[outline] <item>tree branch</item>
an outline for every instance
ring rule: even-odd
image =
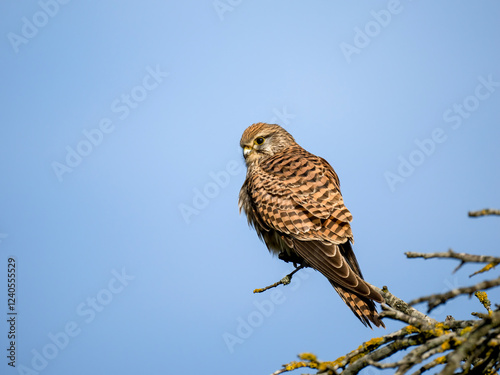
[[[385,286],[381,289],[377,287],[372,285],[382,296],[385,300],[386,304],[406,315],[409,317],[413,317],[421,321],[428,323],[435,323],[437,322],[433,319],[414,308],[404,301],[395,296],[389,292],[387,287]]]
[[[479,323],[477,327],[473,332],[469,334],[467,339],[458,347],[456,351],[451,352],[447,357],[447,364],[441,375],[450,375],[454,373],[456,369],[460,367],[461,361],[473,352],[491,329],[500,326],[500,311],[497,311],[483,321]],[[467,362],[472,362],[473,358],[469,358]],[[498,360],[497,356],[496,360]]]
[[[484,210],[474,211],[469,211],[468,216],[471,217],[479,217],[493,215],[500,215],[500,210],[496,209],[482,209]]]
[[[402,375],[415,367],[414,375],[418,375],[435,368],[440,365],[445,365],[440,374],[454,374],[457,370],[469,373],[473,369],[476,374],[493,373],[500,367],[500,310],[492,311],[486,293],[481,291],[500,285],[500,278],[484,281],[472,286],[459,288],[446,293],[419,298],[408,303],[391,294],[385,286],[381,289],[374,287],[383,297],[385,302],[382,306],[381,318],[399,321],[408,325],[399,330],[370,340],[364,343],[357,349],[333,361],[322,361],[317,359],[315,355],[308,353],[299,355],[300,361],[292,361],[272,375],[276,375],[302,368],[316,369],[317,374],[332,375],[357,375],[363,368],[371,366],[383,369],[395,368],[395,375]],[[481,320],[456,320],[449,315],[444,322],[438,322],[411,306],[417,303],[428,302],[430,311],[436,307],[459,295],[474,293],[483,306],[488,310],[489,314],[475,314]],[[409,257],[436,258],[443,257],[457,259],[463,263],[470,262],[479,262],[491,264],[500,258],[494,257],[457,253],[451,251],[444,253],[409,253]],[[404,357],[393,362],[381,362],[396,353],[406,352]]]
[[[436,258],[451,258],[460,260],[463,262],[486,263],[500,263],[500,257],[489,256],[483,255],[475,255],[464,253],[460,253],[454,252],[451,248],[446,252],[422,253],[416,252],[405,252],[405,255],[409,258],[421,258],[425,259]]]
[[[428,313],[445,302],[458,296],[466,294],[471,295],[478,290],[482,290],[489,289],[496,286],[500,285],[500,276],[498,278],[481,282],[472,286],[466,287],[457,288],[445,293],[439,294],[435,294],[415,299],[409,302],[409,305],[413,305],[424,302],[428,302]]]
[[[275,283],[263,288],[259,288],[254,290],[253,293],[261,293],[267,290],[278,286],[279,285],[286,285],[290,284],[291,281],[294,274],[301,269],[305,267],[306,266],[301,265],[297,267],[296,268],[296,269],[284,277],[279,281]]]

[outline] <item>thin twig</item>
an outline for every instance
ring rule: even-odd
[[[457,288],[445,293],[439,294],[435,294],[423,297],[418,298],[413,300],[408,303],[409,305],[413,305],[424,302],[428,302],[428,313],[445,302],[458,296],[466,294],[470,295],[478,290],[482,290],[489,289],[496,286],[500,285],[500,276],[499,278],[484,281],[472,286],[467,287]]]
[[[471,217],[479,217],[493,215],[500,215],[500,210],[496,209],[482,209],[484,210],[474,211],[469,211],[468,216]]]
[[[475,272],[468,277],[474,276],[474,275],[488,271],[493,268],[500,263],[500,258],[491,256],[481,255],[476,255],[464,253],[460,253],[454,252],[451,248],[447,252],[424,253],[416,252],[406,252],[405,255],[409,258],[421,258],[425,259],[436,258],[451,258],[461,260],[460,264],[454,269],[452,273],[457,272],[464,264],[469,262],[474,263],[489,263],[480,270]]]
[[[489,263],[481,269],[477,271],[470,275],[468,276],[470,277],[474,276],[478,274],[483,273],[495,268],[498,264],[497,262],[492,262],[490,263]]]
[[[259,288],[254,290],[253,293],[261,293],[267,290],[278,286],[279,285],[286,285],[290,284],[291,281],[294,274],[301,269],[305,267],[304,265],[300,265],[293,271],[289,274],[284,277],[279,281],[275,283],[263,288]]]
[[[405,255],[409,258],[421,258],[425,259],[436,258],[451,258],[460,260],[464,262],[485,263],[500,263],[500,258],[498,257],[482,255],[476,255],[464,253],[460,253],[454,252],[451,248],[446,252],[422,253],[416,252],[405,252]]]

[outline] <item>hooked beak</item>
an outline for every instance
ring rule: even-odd
[[[253,149],[253,147],[249,146],[244,146],[243,151],[243,155],[245,159],[250,153]]]

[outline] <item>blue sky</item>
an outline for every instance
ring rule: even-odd
[[[340,176],[344,201],[353,214],[354,248],[366,279],[378,286],[386,285],[399,297],[409,299],[471,283],[472,265],[453,275],[454,261],[406,260],[404,251],[447,251],[498,254],[498,221],[494,218],[468,219],[467,211],[499,206],[500,132],[500,3],[493,1],[473,2],[375,1],[207,1],[89,2],[45,0],[26,3],[5,0],[0,6],[2,81],[1,89],[0,186],[0,277],[6,279],[8,258],[14,256],[17,267],[16,369],[9,367],[5,357],[0,364],[2,374],[105,374],[172,373],[269,374],[305,350],[332,360],[385,331],[364,329],[320,274],[301,270],[292,285],[254,296],[251,290],[273,283],[291,271],[291,266],[271,257],[237,210],[237,196],[245,175],[239,142],[242,131],[253,122],[276,122],[289,130],[304,148],[329,160]],[[476,301],[461,297],[432,314],[439,320],[450,314],[463,319],[481,308]],[[6,311],[0,323],[2,350],[8,348]],[[491,300],[500,302],[500,292],[491,291]],[[8,309],[5,288],[1,311]],[[388,331],[401,325],[387,321]]]

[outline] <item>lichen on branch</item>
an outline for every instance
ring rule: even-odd
[[[404,327],[391,333],[380,336],[367,341],[354,350],[332,361],[322,361],[311,353],[299,354],[299,360],[286,364],[271,375],[276,375],[293,371],[300,368],[308,368],[321,375],[353,375],[370,366],[381,369],[395,369],[394,375],[410,373],[416,375],[431,370],[442,375],[461,374],[497,374],[500,369],[500,307],[498,303],[493,311],[492,304],[485,290],[500,286],[500,276],[468,286],[460,287],[444,293],[439,293],[415,299],[407,303],[390,293],[386,286],[381,289],[375,287],[385,299],[380,316],[384,321],[388,319],[405,323]],[[456,320],[450,315],[440,323],[412,306],[426,301],[429,311],[451,299],[465,295],[474,295],[481,306],[486,309],[487,313],[472,312],[469,320]],[[492,271],[500,262],[500,257],[455,252],[451,249],[446,252],[426,253],[406,252],[407,258],[440,259],[455,259],[461,262],[453,272],[458,271],[465,263],[481,263],[486,264],[470,276]],[[468,214],[471,216],[500,215],[500,210],[484,210]],[[397,360],[391,361],[391,357],[396,353],[400,354]]]

